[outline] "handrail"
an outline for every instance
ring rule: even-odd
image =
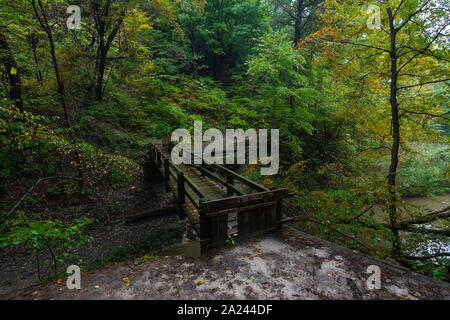
[[[182,172],[182,170],[176,165],[154,144],[152,144],[156,154],[159,154],[162,159],[162,163],[164,163],[164,161],[167,161],[170,167],[171,167],[178,173]],[[209,199],[209,198],[193,181],[186,176],[184,176],[184,180],[187,185],[201,198]],[[169,175],[170,174],[173,176],[175,180],[177,180],[176,176],[169,171]]]

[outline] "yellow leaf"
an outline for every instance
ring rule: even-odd
[[[329,262],[329,260],[328,259],[324,259],[324,262]]]
[[[128,277],[125,277],[121,280],[128,286],[130,283],[130,281]]]
[[[205,282],[201,280],[202,281],[198,281],[197,284],[197,285],[201,285],[205,283]]]
[[[17,74],[17,70],[13,67],[11,67],[10,74],[12,75],[16,75]]]

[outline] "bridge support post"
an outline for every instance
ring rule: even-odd
[[[164,161],[164,172],[165,190],[166,192],[170,192],[171,191],[170,189],[169,182],[170,176],[169,165],[169,161],[170,160],[166,159]]]
[[[279,229],[283,226],[281,226],[282,214],[282,200],[280,199],[281,200],[277,200],[276,205],[276,219],[277,229]]]
[[[233,185],[234,180],[232,176],[230,174],[226,173],[226,182],[231,185]],[[228,185],[227,187],[227,196],[231,196],[235,193],[234,192]]]
[[[161,165],[161,161],[160,154],[158,153],[156,153],[156,160],[155,158],[156,162],[156,165],[158,169],[159,169]]]
[[[178,195],[179,211],[179,218],[182,220],[186,218],[186,215],[183,209],[183,205],[185,204],[185,192],[184,177],[184,173],[182,172],[178,172],[177,175],[177,191]]]

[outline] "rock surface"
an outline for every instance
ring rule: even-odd
[[[289,228],[284,228],[278,233],[239,243],[234,249],[226,248],[213,250],[209,253],[197,258],[187,258],[179,256],[163,257],[137,264],[133,262],[113,264],[91,273],[82,274],[80,291],[67,289],[65,280],[31,287],[7,296],[2,299],[186,299],[377,299],[450,299],[450,284],[432,279],[400,267],[339,246]],[[379,266],[381,273],[381,288],[370,290],[367,286],[367,268],[371,265]]]

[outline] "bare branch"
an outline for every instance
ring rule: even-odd
[[[2,223],[15,211],[24,200],[34,189],[37,185],[43,181],[54,179],[68,179],[80,181],[83,178],[78,178],[66,176],[52,176],[50,177],[46,177],[38,179],[28,190],[13,207],[3,218],[4,219],[0,222]]]
[[[438,83],[448,81],[450,80],[450,78],[445,78],[447,79],[433,80],[435,81],[422,82],[417,84],[405,86],[397,88],[397,91],[402,89],[415,87],[418,86],[422,86],[428,84]]]
[[[401,25],[394,30],[395,32],[396,33],[402,29],[413,17],[422,12],[424,7],[431,1],[429,0],[428,0],[416,11],[410,14]],[[400,4],[398,8],[397,9],[399,8],[401,4]]]
[[[448,114],[450,112],[443,113],[445,114],[439,115],[432,114],[425,112],[418,112],[406,110],[400,115],[400,117],[407,113],[412,114],[423,115],[427,115],[436,118],[442,118],[450,121],[450,119],[444,116]]]

